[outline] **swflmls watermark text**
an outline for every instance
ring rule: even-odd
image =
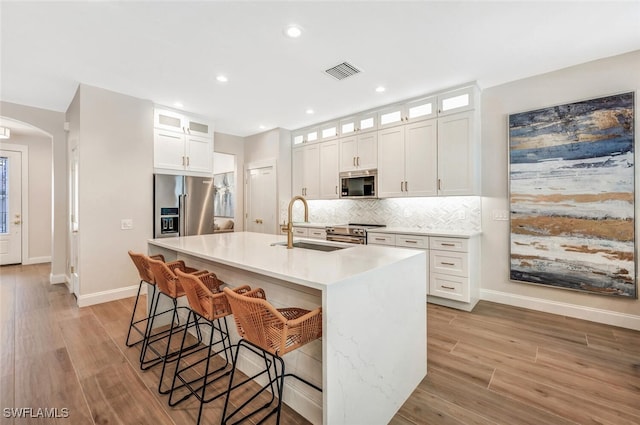
[[[54,418],[68,418],[70,413],[68,408],[42,408],[22,407],[17,408],[4,408],[2,413],[4,418],[36,418],[34,419],[43,418],[51,419]]]

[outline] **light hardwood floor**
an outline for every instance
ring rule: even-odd
[[[640,332],[481,301],[472,313],[468,313],[428,304],[428,375],[390,423],[396,425],[425,424],[612,424],[640,424]],[[138,366],[139,347],[128,348],[124,345],[133,298],[79,309],[64,285],[48,284],[49,265],[27,266],[4,266],[0,271],[0,424],[195,424],[196,404],[192,400],[173,408],[167,407],[167,397],[157,394],[158,366],[142,373]],[[4,417],[4,409],[14,407],[69,409],[69,419],[14,419]],[[203,423],[219,423],[222,400],[207,404]],[[286,407],[282,424],[301,424],[307,421]]]

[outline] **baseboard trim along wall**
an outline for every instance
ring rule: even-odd
[[[512,294],[493,290],[481,289],[479,297],[483,300],[550,313],[621,327],[640,331],[640,316],[589,307],[580,306],[572,304],[525,296]]]
[[[50,274],[50,283],[53,284],[68,283],[67,280],[67,276],[64,274]]]
[[[136,297],[138,289],[138,284],[131,286],[88,294],[79,295],[77,298],[78,307],[84,307],[117,300],[130,297]],[[146,293],[146,288],[143,287],[142,293]]]
[[[51,261],[51,256],[44,256],[40,257],[31,257],[24,260],[22,262],[23,265],[28,265],[46,263],[50,263]]]

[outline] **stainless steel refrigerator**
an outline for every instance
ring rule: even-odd
[[[154,238],[209,234],[214,232],[214,190],[213,177],[209,178],[186,176],[154,174]]]

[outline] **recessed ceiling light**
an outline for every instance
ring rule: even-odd
[[[222,75],[218,75],[216,78],[217,81],[219,82],[223,82],[223,83],[228,81],[228,78],[226,76]]]
[[[312,109],[307,109],[306,112],[308,114],[314,114],[314,110]]]
[[[376,87],[375,91],[379,93],[384,92],[386,90],[385,87],[381,86],[377,86],[379,87]]]
[[[289,25],[284,29],[284,33],[287,37],[292,38],[296,38],[300,37],[302,33],[302,29],[299,26],[295,25]]]
[[[174,106],[178,108],[182,108],[185,106],[180,102],[176,102],[175,101]]]
[[[261,126],[260,124],[259,129],[262,129],[260,130],[266,129],[266,126],[262,125]]]

